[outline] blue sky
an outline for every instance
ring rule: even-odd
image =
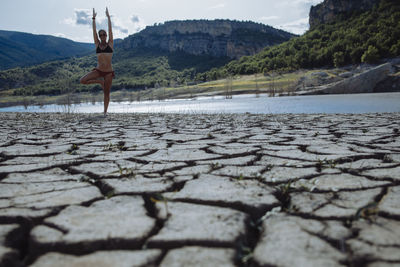
[[[91,27],[91,18],[92,8],[96,9],[98,16],[98,29],[106,27],[105,7],[108,6],[112,19],[115,38],[123,38],[140,30],[147,26],[171,20],[200,19],[224,19],[247,20],[258,22],[299,34],[304,33],[308,28],[308,16],[310,7],[323,1],[321,0],[204,0],[200,1],[188,0],[1,0],[0,19],[0,29],[26,32],[38,34],[47,34],[65,37],[76,41],[87,42],[92,42]]]

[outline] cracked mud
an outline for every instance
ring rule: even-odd
[[[212,115],[112,114],[105,118],[90,114],[29,114],[1,113],[0,138],[0,266],[400,266],[400,114],[326,115]]]

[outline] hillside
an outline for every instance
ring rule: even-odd
[[[205,56],[195,56],[179,53],[167,53],[167,52],[145,49],[135,49],[128,51],[120,49],[115,49],[113,64],[114,69],[116,73],[116,77],[113,82],[113,91],[124,88],[131,89],[144,89],[147,87],[153,87],[157,84],[163,85],[168,84],[173,81],[177,83],[192,79],[197,68],[204,71],[209,69],[206,64],[212,64],[212,66],[222,66],[229,60],[209,58]],[[102,91],[99,86],[93,86],[81,85],[79,82],[80,77],[93,69],[97,64],[95,54],[83,57],[50,62],[28,67],[11,69],[0,72],[0,91],[8,91],[7,94],[20,95],[56,95],[71,92],[94,91]]]
[[[141,47],[150,48],[157,48],[164,51],[173,52],[181,51],[193,55],[210,55],[216,57],[220,57],[239,58],[246,55],[252,55],[260,51],[266,46],[270,46],[284,42],[295,36],[287,32],[273,28],[263,24],[251,22],[243,22],[227,20],[187,20],[185,21],[171,21],[153,26],[148,26],[144,30],[125,39],[120,45],[125,49],[129,49]]]
[[[221,67],[228,63],[232,59],[226,54],[216,54],[211,50],[204,50],[200,38],[217,43],[221,49],[225,46],[225,51],[230,51],[230,56],[239,57],[241,53],[254,54],[256,50],[273,43],[289,39],[292,35],[278,30],[273,35],[274,29],[261,24],[246,22],[225,21],[200,21],[199,23],[191,21],[172,22],[146,28],[144,32],[130,36],[116,44],[113,60],[113,66],[116,73],[116,77],[113,82],[113,90],[126,89],[140,90],[154,87],[172,85],[170,86],[180,85],[195,80],[197,74],[207,71],[212,68]],[[98,86],[79,85],[79,78],[96,66],[96,55],[91,55],[79,58],[73,58],[61,61],[47,62],[42,64],[29,67],[12,69],[0,72],[0,91],[8,91],[3,93],[9,95],[55,95],[69,92],[98,91],[102,89]],[[165,50],[159,39],[159,46],[151,45],[156,38],[175,38],[180,35],[179,42],[183,47]],[[218,31],[210,25],[221,23],[227,27]],[[196,36],[197,49],[187,44],[195,44],[194,36]],[[223,35],[226,40],[223,46],[221,39]],[[136,41],[140,39],[144,42],[140,44]],[[231,45],[234,40],[238,46]],[[209,25],[208,27],[202,27],[198,25]],[[226,29],[232,32],[229,36]],[[165,40],[169,44],[174,42]]]
[[[232,75],[257,73],[281,70],[289,71],[304,68],[333,67],[338,67],[350,64],[375,63],[387,58],[400,56],[400,2],[396,0],[376,0],[373,8],[365,12],[352,10],[348,13],[337,14],[331,18],[330,22],[315,24],[313,28],[300,37],[293,38],[289,41],[276,46],[266,48],[254,56],[243,57],[239,60],[233,61],[222,68],[212,70],[201,75],[201,80],[211,80]],[[323,4],[334,2],[338,4],[345,1],[338,0],[334,1],[326,0]]]
[[[0,70],[1,70],[32,65],[54,60],[67,58],[75,56],[80,56],[88,54],[89,52],[93,50],[93,44],[75,42],[71,40],[47,35],[38,35],[12,31],[4,31],[0,30],[0,56]]]

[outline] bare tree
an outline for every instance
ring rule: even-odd
[[[225,90],[225,98],[228,99],[232,99],[232,88],[233,80],[232,76],[228,76],[226,79]]]
[[[257,77],[258,79],[258,75],[256,72],[254,78],[255,76],[255,83],[256,97],[258,98],[260,93],[258,83]]]

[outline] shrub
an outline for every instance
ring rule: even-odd
[[[365,63],[376,63],[379,59],[380,58],[378,49],[375,47],[371,45],[367,48],[369,49],[365,51],[361,58],[361,61]]]
[[[345,56],[343,52],[335,52],[333,56],[333,58],[334,66],[337,67],[343,66],[345,63]]]
[[[395,56],[399,56],[400,54],[400,40],[396,43],[398,44],[393,45],[390,50],[391,55],[397,57]]]

